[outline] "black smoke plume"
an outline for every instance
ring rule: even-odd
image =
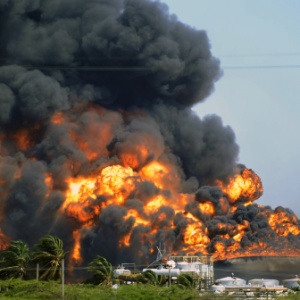
[[[246,218],[252,225],[242,243],[252,243],[255,239],[253,232],[268,226],[266,219],[255,205],[240,208],[233,214],[228,213],[229,205],[219,189],[214,186],[217,180],[226,182],[235,172],[239,151],[232,128],[223,125],[219,116],[208,116],[201,119],[192,110],[192,106],[205,100],[214,89],[214,84],[222,75],[219,60],[212,55],[207,34],[182,23],[173,15],[169,14],[167,6],[159,1],[141,0],[0,0],[0,174],[1,206],[0,230],[12,239],[21,239],[27,241],[31,247],[42,235],[50,233],[62,237],[67,248],[73,247],[72,231],[80,229],[77,219],[61,214],[68,188],[67,178],[85,176],[105,167],[122,163],[122,152],[131,151],[142,140],[147,147],[146,157],[136,152],[137,162],[132,168],[137,171],[155,159],[173,165],[179,175],[178,192],[194,194],[197,190],[196,202],[188,205],[185,212],[176,213],[172,207],[164,206],[149,216],[154,227],[158,229],[155,239],[150,241],[147,236],[151,228],[141,225],[133,227],[134,218],[123,219],[132,207],[142,215],[146,215],[144,204],[155,195],[170,196],[170,191],[161,189],[151,182],[135,179],[135,192],[128,195],[124,206],[110,204],[94,217],[92,226],[87,228],[81,239],[83,262],[89,262],[96,254],[103,255],[113,263],[125,261],[145,262],[151,260],[150,250],[158,243],[167,240],[180,250],[182,229],[188,224],[183,214],[190,212],[201,220],[207,222],[208,232],[211,242],[208,250],[215,252],[215,242],[219,239],[217,223],[227,224],[222,233],[231,231]],[[205,216],[196,205],[202,201],[211,201],[217,211],[217,218]],[[84,141],[95,157],[90,160],[75,141]],[[130,247],[120,246],[119,239],[131,231]],[[96,200],[88,199],[89,209],[106,202],[105,198],[99,196]],[[67,117],[67,121],[57,126],[52,119],[60,113]],[[52,178],[51,188],[46,184],[49,173]],[[104,138],[102,133],[107,131],[109,138]],[[164,220],[160,219],[161,214],[168,217]]]

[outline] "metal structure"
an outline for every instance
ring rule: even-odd
[[[224,286],[246,286],[247,283],[245,279],[239,278],[234,276],[234,274],[232,274],[232,276],[225,277],[215,280],[216,284],[220,284]]]
[[[168,261],[175,261],[176,267],[180,270],[180,274],[189,274],[193,279],[196,287],[200,289],[207,288],[214,282],[213,256],[170,256]]]
[[[207,288],[213,284],[214,280],[213,257],[200,255],[201,256],[177,255],[171,255],[167,258],[168,252],[165,245],[163,249],[159,246],[157,249],[157,257],[152,263],[141,271],[144,272],[149,270],[153,272],[159,276],[168,276],[168,283],[170,286],[172,281],[176,281],[179,276],[183,274],[187,274],[191,276],[193,280],[195,287],[199,289]],[[133,279],[134,274],[129,270],[130,265],[124,263],[114,271],[114,278]]]
[[[257,278],[259,279],[252,279],[248,281],[249,286],[250,285],[257,286],[270,287],[279,286],[279,280],[275,279],[263,279],[263,278],[261,279]]]
[[[299,288],[300,286],[300,278],[298,278],[298,274],[297,276],[296,274],[294,278],[286,279],[282,281],[285,288],[286,287],[290,289],[293,288]]]
[[[136,265],[135,263],[122,263],[118,268],[113,271],[113,274],[114,278],[119,278],[120,276],[124,277],[125,276],[129,276],[137,272]]]
[[[167,255],[167,251],[166,246],[164,243],[164,247],[165,248],[161,249],[161,243],[157,248],[157,256],[156,260],[155,260],[146,268],[149,268],[154,265],[162,265],[163,258],[164,260]]]

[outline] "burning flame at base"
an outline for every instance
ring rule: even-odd
[[[112,228],[117,237],[117,249],[121,252],[132,251],[140,257],[152,255],[151,250],[159,240],[165,242],[174,254],[192,254],[211,255],[218,260],[242,256],[271,255],[299,255],[300,251],[293,245],[300,235],[299,219],[291,212],[279,207],[274,211],[269,208],[257,205],[252,202],[262,196],[263,190],[260,178],[251,170],[241,165],[236,167],[234,175],[226,181],[216,180],[215,184],[201,187],[193,193],[183,193],[180,186],[181,176],[179,169],[165,155],[163,149],[155,145],[155,139],[148,134],[136,145],[132,145],[114,162],[99,164],[75,177],[71,175],[65,177],[63,184],[65,186],[64,199],[59,209],[61,219],[66,218],[75,224],[72,230],[73,242],[71,246],[69,262],[70,268],[83,263],[83,244],[92,232],[102,231],[106,228]],[[85,152],[88,164],[92,165],[99,157],[107,155],[107,151],[99,144],[99,153],[95,152],[96,141],[87,144],[88,137],[78,135],[80,131],[69,117],[61,113],[52,118],[53,126],[61,126],[67,129],[65,139],[78,144],[78,148]],[[55,187],[62,184],[55,178],[55,172],[46,171],[44,179],[44,207],[55,193]],[[100,131],[104,127],[104,139],[108,143],[112,141],[112,124],[103,125],[102,120],[100,124],[88,125],[93,128],[92,133]],[[8,246],[10,240],[0,231],[1,250]],[[92,119],[103,116],[106,111],[91,109]],[[25,170],[15,167],[12,178],[21,178]],[[151,158],[147,157],[150,152],[148,141],[156,149]],[[64,164],[65,169],[77,169],[76,165]],[[107,240],[112,234],[108,232]],[[33,157],[32,163],[36,163]]]

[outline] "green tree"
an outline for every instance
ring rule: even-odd
[[[28,274],[28,269],[30,262],[30,254],[28,245],[24,241],[19,240],[15,241],[12,241],[10,245],[4,250],[0,252],[0,278],[6,279],[7,278],[15,278],[26,279]]]
[[[190,276],[192,275],[186,274],[183,274],[179,275],[177,279],[177,283],[178,285],[190,288],[193,287],[194,282],[192,277]]]
[[[40,275],[40,279],[45,280],[54,280],[61,279],[61,267],[62,259],[64,259],[67,253],[63,248],[63,243],[61,239],[55,236],[49,235],[44,235],[34,247],[34,250],[32,254],[32,261],[39,264],[41,271]]]
[[[145,282],[155,286],[158,285],[159,285],[159,280],[158,276],[154,271],[150,270],[147,270],[142,273],[144,278],[145,278]]]
[[[101,284],[110,285],[111,283],[112,278],[113,274],[113,271],[111,263],[107,261],[104,257],[100,256],[96,256],[96,258],[89,263],[88,266],[88,272],[93,274],[93,278],[92,278],[91,282],[95,284]]]
[[[169,279],[169,276],[165,275],[158,275],[158,282],[160,286],[163,286],[167,284]]]

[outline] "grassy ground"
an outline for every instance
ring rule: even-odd
[[[237,298],[224,295],[217,295],[209,293],[199,295],[199,292],[193,289],[181,288],[177,286],[167,287],[157,287],[143,284],[135,285],[123,285],[117,289],[101,286],[96,286],[85,284],[66,284],[64,288],[64,300],[87,300],[91,299],[104,300],[173,300],[207,300],[218,299],[222,300],[233,299]],[[14,280],[7,280],[5,281],[0,281],[0,299],[21,300],[31,300],[40,299],[44,300],[51,299],[62,299],[62,285],[56,282],[47,282],[32,280],[28,281]],[[278,297],[278,299],[285,300],[300,300],[300,293],[296,294],[291,294],[285,297]]]
[[[185,300],[190,300],[197,299],[198,293],[194,290],[178,288],[176,285],[170,288],[166,287],[157,287],[143,284],[135,285],[123,285],[117,289],[109,288],[111,287],[96,286],[84,284],[66,284],[64,290],[64,300],[83,300],[87,299],[108,300],[118,299],[127,300],[151,299],[160,300],[176,300],[180,299]],[[22,300],[26,299],[30,300],[39,299],[62,299],[62,285],[56,282],[45,282],[32,280],[28,281],[14,280],[8,280],[4,281],[0,281],[0,285],[1,289],[0,294],[0,299],[7,299]]]

